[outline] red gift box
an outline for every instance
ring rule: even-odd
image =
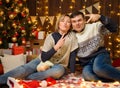
[[[25,50],[24,46],[15,46],[11,49],[13,49],[13,55],[24,54]]]
[[[4,73],[2,64],[0,62],[0,75]]]
[[[115,67],[120,67],[120,58],[117,58],[115,61],[114,59],[112,65]]]

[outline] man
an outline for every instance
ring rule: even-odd
[[[96,14],[92,14],[84,15],[82,12],[76,11],[72,13],[70,17],[71,17],[72,26],[74,31],[76,32],[76,36],[78,39],[78,43],[79,47],[78,51],[77,56],[79,59],[80,63],[83,67],[83,69],[82,74],[85,80],[92,81],[96,81],[100,80],[105,82],[106,81],[120,81],[120,71],[114,68],[111,64],[110,54],[106,49],[104,43],[104,37],[105,33],[112,32],[116,32],[117,30],[117,25],[109,18],[102,15]],[[86,23],[86,17],[90,17],[89,18]]]

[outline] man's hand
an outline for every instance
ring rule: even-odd
[[[85,17],[89,17],[89,20],[88,18],[87,23],[92,22],[94,22],[98,21],[101,16],[102,15],[96,14],[86,14]]]

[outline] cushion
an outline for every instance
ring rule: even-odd
[[[21,65],[24,65],[26,62],[26,55],[22,54],[14,55],[10,55],[4,54],[4,57],[1,57],[1,61],[3,66],[4,73],[5,73]]]

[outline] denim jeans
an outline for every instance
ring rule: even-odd
[[[13,77],[19,79],[29,79],[42,80],[49,77],[54,77],[52,78],[58,79],[64,75],[65,71],[64,67],[61,65],[57,64],[52,67],[49,69],[45,71],[41,72],[37,72],[36,68],[39,63],[40,63],[40,59],[37,58],[24,65],[18,67],[8,72],[3,74],[4,75],[0,75],[0,84],[6,84],[7,82],[7,78],[9,77]]]
[[[109,54],[110,53],[104,52],[106,53],[102,53],[91,59],[91,60],[88,64],[84,66],[82,74],[85,80],[92,81],[96,81],[100,80],[105,82],[105,81],[109,82],[107,81],[120,81],[120,70],[119,70],[112,66],[111,61]]]

